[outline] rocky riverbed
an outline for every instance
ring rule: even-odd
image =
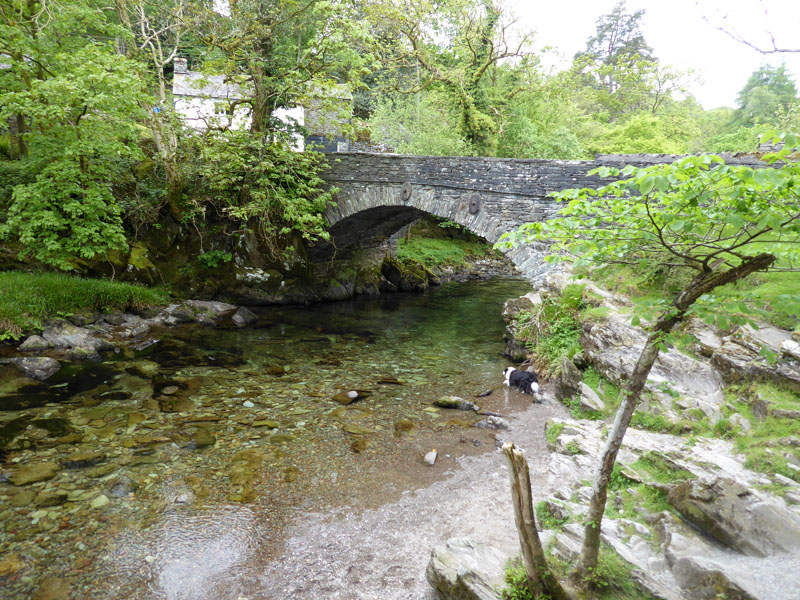
[[[494,450],[498,431],[474,426],[487,418],[473,410],[439,408],[433,401],[457,394],[487,410],[508,415],[526,406],[528,399],[495,392],[480,399],[477,394],[498,386],[503,366],[500,309],[504,299],[528,288],[526,281],[508,281],[445,285],[428,294],[392,294],[358,302],[256,310],[257,322],[241,328],[232,320],[237,311],[228,307],[210,325],[203,323],[212,307],[203,303],[176,305],[160,315],[119,315],[118,324],[99,319],[90,324],[58,323],[43,332],[49,358],[59,361],[60,369],[42,381],[26,376],[15,362],[2,367],[0,436],[3,452],[0,487],[0,514],[2,521],[0,576],[5,597],[185,598],[254,597],[266,584],[257,581],[269,561],[282,555],[291,528],[306,522],[306,512],[333,509],[356,514],[399,500],[404,492],[426,487],[458,467],[458,461]],[[108,343],[120,351],[97,349],[99,358],[69,362],[65,354],[73,347],[92,348],[80,329],[108,329]],[[430,467],[423,457],[435,448],[438,460]],[[137,336],[122,335],[137,327]]]

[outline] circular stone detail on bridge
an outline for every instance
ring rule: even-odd
[[[481,208],[481,195],[476,192],[472,192],[468,197],[468,207],[469,213],[473,215],[478,213]]]
[[[403,202],[407,202],[411,197],[412,189],[410,182],[406,181],[403,185],[401,191],[401,198]]]

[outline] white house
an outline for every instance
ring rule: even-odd
[[[246,104],[236,104],[237,100],[243,98],[243,93],[238,85],[225,82],[223,75],[209,75],[188,71],[186,58],[174,58],[173,105],[176,113],[183,118],[186,125],[194,129],[203,130],[215,127],[224,127],[232,129],[247,129],[250,125],[250,107]],[[273,115],[291,127],[303,127],[306,113],[302,107],[279,108]],[[292,135],[292,147],[297,151],[304,151],[304,140],[302,134],[298,132]]]

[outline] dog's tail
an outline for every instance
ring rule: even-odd
[[[530,382],[529,387],[530,393],[533,395],[538,395],[539,391],[539,386],[538,382]]]

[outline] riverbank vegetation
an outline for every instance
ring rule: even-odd
[[[83,312],[141,310],[168,303],[170,297],[163,290],[105,280],[83,278],[61,273],[29,273],[12,271],[0,272],[0,319],[0,341],[7,339],[18,339],[23,332],[41,329],[46,319],[54,317],[67,317]]]

